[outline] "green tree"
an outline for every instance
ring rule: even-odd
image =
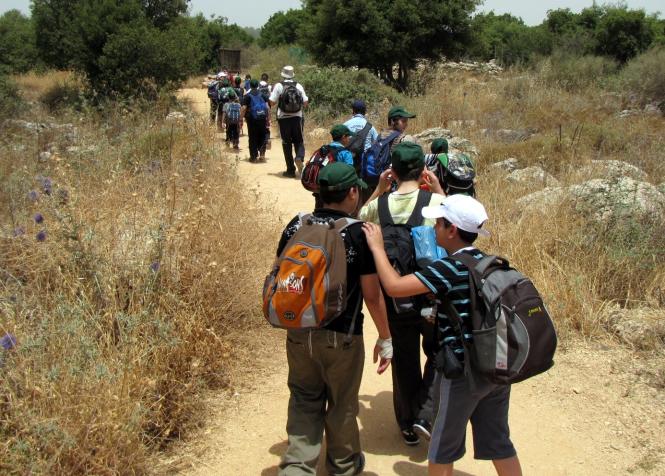
[[[254,38],[243,28],[235,24],[228,25],[228,20],[224,17],[216,17],[208,21],[203,15],[199,15],[189,20],[196,28],[200,46],[203,56],[199,66],[199,71],[207,71],[211,69],[217,69],[221,66],[219,63],[219,49],[223,47],[228,48],[241,48],[249,46],[254,42]]]
[[[316,60],[322,63],[367,68],[377,73],[386,82],[401,90],[407,86],[410,72],[420,59],[435,59],[442,55],[459,56],[470,41],[470,16],[480,2],[476,0],[450,0],[445,2],[433,0],[304,0],[305,12],[310,16],[304,31],[305,44]]]
[[[9,10],[0,17],[0,73],[22,73],[34,68],[39,64],[36,45],[35,31],[32,21],[17,10]]]
[[[301,9],[290,9],[286,12],[279,11],[272,15],[266,23],[262,26],[259,41],[259,45],[263,48],[273,46],[290,45],[299,43],[300,39],[300,33],[306,23],[307,13]]]
[[[624,7],[619,8],[607,8],[597,25],[595,35],[597,42],[597,53],[613,57],[623,63],[634,57],[638,54],[648,49],[654,39],[654,33],[651,23],[643,10],[629,10]]]

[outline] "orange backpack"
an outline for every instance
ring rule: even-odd
[[[346,251],[341,232],[349,226],[359,221],[349,218],[331,219],[324,221],[308,214],[300,217],[301,226],[286,244],[272,271],[266,278],[263,290],[263,311],[265,317],[271,325],[278,328],[297,329],[319,328],[325,326],[342,313],[347,305],[347,274]]]

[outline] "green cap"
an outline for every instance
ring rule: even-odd
[[[404,176],[410,171],[424,166],[424,154],[421,146],[413,142],[403,141],[394,148],[391,154],[392,167],[398,175]]]
[[[353,136],[356,134],[350,130],[347,126],[342,124],[338,124],[333,127],[330,132],[332,139],[336,141],[340,139],[345,135],[349,136]]]
[[[250,88],[258,88],[259,84],[259,81],[256,79],[251,79],[250,82]]]
[[[448,141],[444,138],[436,138],[431,144],[431,153],[435,154],[442,153],[448,153]]]
[[[412,114],[405,110],[403,106],[393,106],[395,107],[391,108],[388,114],[388,118],[389,120],[402,117],[403,118],[414,118],[417,116],[414,114]]]
[[[358,186],[363,189],[367,188],[367,184],[357,176],[356,172],[353,166],[342,162],[334,162],[322,168],[318,177],[318,182],[321,190],[328,191],[337,191],[346,190],[354,186]]]

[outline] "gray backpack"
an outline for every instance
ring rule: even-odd
[[[552,367],[557,343],[555,328],[543,301],[533,283],[525,276],[510,266],[506,259],[495,256],[487,256],[479,260],[465,253],[460,253],[451,257],[467,265],[469,272],[473,344],[469,344],[462,338],[466,355],[465,363],[467,375],[470,369],[492,383],[501,384],[516,383],[543,372]],[[450,301],[446,300],[446,310],[455,329],[461,335],[461,318]]]

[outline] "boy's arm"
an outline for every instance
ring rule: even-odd
[[[376,199],[382,195],[390,190],[392,182],[391,170],[388,169],[381,173],[377,186],[374,190],[372,194],[365,203],[364,205],[366,205],[370,202]]]
[[[360,275],[360,283],[364,300],[371,317],[377,329],[379,339],[376,344],[374,350],[374,358],[373,362],[376,363],[380,354],[381,356],[377,373],[381,374],[387,369],[390,364],[392,356],[392,343],[390,331],[387,318],[385,303],[377,274]]]
[[[373,254],[376,267],[381,283],[387,294],[392,297],[406,297],[429,293],[431,290],[417,278],[413,273],[405,276],[400,276],[397,272],[391,265],[386,255],[383,244],[383,238],[381,233],[381,229],[378,225],[365,222],[363,227],[369,247]]]

